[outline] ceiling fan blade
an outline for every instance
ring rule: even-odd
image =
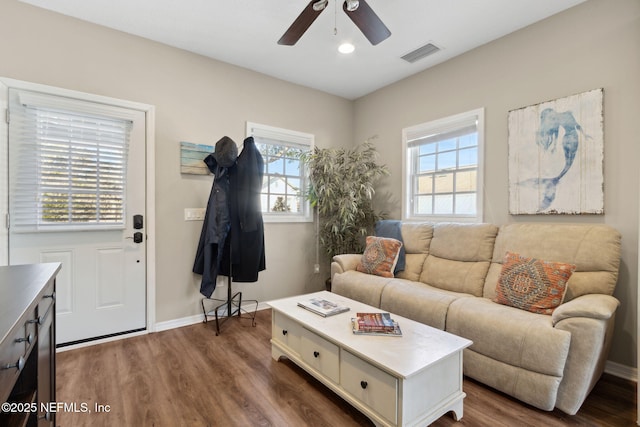
[[[312,0],[300,14],[292,24],[278,41],[278,44],[291,46],[296,44],[296,43],[325,8],[317,11],[312,7],[318,0]]]
[[[354,11],[348,11],[346,1],[343,5],[343,9],[347,15],[361,31],[370,42],[373,45],[377,45],[391,35],[390,31],[366,2],[365,0],[359,0],[359,7]]]

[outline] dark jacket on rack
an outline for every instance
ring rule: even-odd
[[[221,270],[224,274],[231,274],[234,282],[254,282],[258,280],[258,272],[265,270],[264,229],[260,200],[264,171],[264,160],[255,144],[253,137],[249,137],[244,140],[243,148],[236,161],[236,167],[230,171],[230,190],[231,246],[231,272],[227,271],[229,263],[223,263]]]
[[[216,145],[216,152],[204,159],[205,164],[214,175],[214,180],[208,202],[193,268],[193,272],[202,275],[200,293],[209,298],[215,289],[217,276],[222,273],[219,268],[224,264],[225,245],[231,226],[229,203],[230,181],[230,176],[235,168],[235,161],[237,157],[237,148],[231,138],[223,137]]]

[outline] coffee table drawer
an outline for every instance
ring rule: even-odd
[[[272,334],[272,339],[281,343],[297,353],[300,354],[301,346],[300,342],[303,328],[296,322],[281,313],[275,312],[273,317]]]
[[[340,350],[338,346],[332,343],[310,331],[303,329],[301,344],[302,349],[301,354],[304,361],[318,371],[335,383],[339,382],[340,362]]]
[[[340,383],[343,388],[354,397],[378,413],[386,419],[395,424],[397,421],[397,396],[398,380],[393,376],[366,362],[355,356],[347,351],[342,351]]]

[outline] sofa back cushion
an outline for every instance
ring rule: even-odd
[[[485,279],[493,254],[493,249],[498,227],[491,224],[440,223],[433,226],[433,235],[427,256],[424,263],[420,277],[420,281],[432,286],[450,291],[470,294],[476,296],[482,296]]]
[[[415,281],[419,281],[424,262],[427,256],[433,235],[433,223],[421,223],[417,224],[407,223],[403,223],[401,229],[403,242],[405,250],[405,269],[397,273],[395,277]]]
[[[501,226],[495,244],[492,262],[486,278],[483,297],[494,299],[496,287],[506,252],[515,252],[528,257],[577,265],[575,270],[568,282],[564,302],[582,295],[594,293],[612,295],[617,281],[620,261],[620,233],[612,227],[602,224],[553,224],[531,223],[514,223]]]

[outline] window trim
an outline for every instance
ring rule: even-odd
[[[315,136],[311,134],[257,123],[246,121],[246,137],[252,136],[256,138],[262,137],[277,140],[295,145],[308,147],[309,150],[313,150],[315,145]],[[263,220],[266,223],[288,223],[313,222],[313,210],[308,200],[304,196],[303,201],[302,213],[284,213],[262,212]],[[303,194],[308,185],[308,172],[305,168],[301,177]]]
[[[483,222],[484,218],[483,206],[484,180],[484,107],[408,127],[402,130],[402,217],[403,221],[414,222],[430,221],[435,222],[463,222],[474,223]],[[413,196],[412,192],[410,156],[409,150],[411,141],[437,134],[450,132],[469,124],[475,118],[478,137],[478,159],[477,170],[476,215],[412,215],[411,205]]]

